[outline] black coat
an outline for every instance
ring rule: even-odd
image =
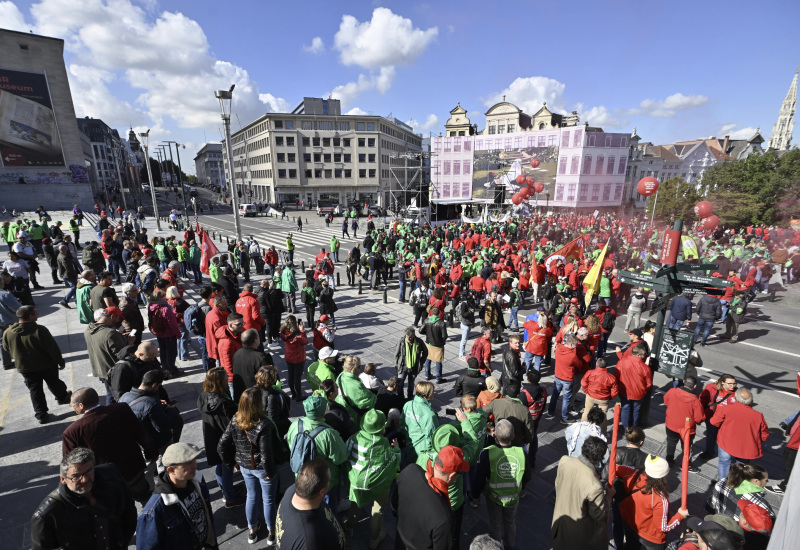
[[[504,395],[508,395],[510,390],[511,395],[515,395],[520,391],[523,376],[525,372],[518,353],[517,353],[509,347],[505,347],[502,357],[503,362],[502,367],[501,384]]]
[[[430,548],[448,550],[452,548],[452,531],[453,514],[449,502],[448,496],[437,493],[428,484],[425,471],[414,464],[410,464],[403,469],[397,479],[396,489],[392,494],[391,501],[392,509],[397,517],[397,533],[408,548]]]
[[[324,415],[324,421],[340,435],[345,442],[354,434],[358,431],[358,427],[354,423],[352,418],[345,407],[338,403],[329,400],[327,409]]]
[[[289,397],[285,392],[274,388],[270,388],[258,387],[261,391],[263,408],[266,415],[273,420],[277,427],[281,437],[284,437],[288,432],[291,422],[289,417],[291,404]]]
[[[258,296],[258,301],[261,315],[266,319],[267,317],[280,316],[285,310],[283,303],[283,292],[275,287],[271,289],[267,290],[262,289]]]
[[[214,393],[202,392],[197,399],[197,406],[202,415],[202,423],[203,439],[208,465],[213,466],[222,463],[222,459],[217,450],[218,444],[237,409],[236,404],[228,396]]]
[[[401,411],[405,403],[402,393],[402,388],[396,388],[394,392],[384,387],[380,387],[378,390],[375,408],[388,416],[389,411],[394,408]]]
[[[275,449],[275,444],[279,439],[273,423],[267,418],[246,432],[238,428],[235,421],[229,423],[218,444],[217,450],[224,464],[232,469],[236,464],[247,469],[263,470],[269,478],[277,472]]]
[[[323,290],[319,295],[320,309],[320,316],[325,314],[330,315],[334,313],[338,310],[338,306],[334,303],[333,295],[335,291],[329,286]]]
[[[233,373],[233,399],[237,403],[244,390],[256,385],[255,376],[262,365],[274,365],[271,355],[257,349],[241,348],[234,353],[232,365]]]
[[[456,396],[471,395],[477,398],[478,395],[481,391],[486,390],[485,378],[481,376],[480,371],[472,370],[468,369],[466,373],[460,376],[456,381],[454,389]]]
[[[112,464],[95,465],[92,493],[101,507],[92,507],[85,498],[72,492],[63,484],[59,483],[57,488],[46,497],[33,514],[31,525],[32,549],[37,550],[60,548],[67,550],[85,550],[99,547],[96,535],[101,524],[107,531],[110,549],[127,549],[136,528],[137,517],[136,506],[124,480],[117,467]]]

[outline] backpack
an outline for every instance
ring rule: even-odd
[[[453,310],[454,322],[460,324],[462,320],[463,316],[463,308],[467,306],[466,302],[462,301],[459,305],[459,307],[458,307]]]
[[[309,432],[303,430],[303,424],[302,419],[298,419],[298,431],[292,444],[290,459],[290,465],[293,472],[297,474],[305,463],[316,458],[316,448],[314,438],[326,428],[326,426],[320,426]]]
[[[419,295],[419,293],[415,290],[411,295],[410,297],[409,304],[411,307],[416,307],[418,303]]]
[[[610,311],[606,311],[603,316],[603,319],[601,323],[601,329],[608,331],[612,331],[615,325],[615,321]]]
[[[149,323],[148,325],[151,332],[155,335],[161,334],[165,334],[169,329],[168,323],[166,319],[160,309],[155,311],[151,310],[149,312]]]
[[[202,313],[197,305],[191,305],[184,311],[183,315],[184,325],[189,332],[198,336],[205,336],[205,331],[203,327],[202,317]]]

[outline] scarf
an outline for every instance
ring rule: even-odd
[[[405,342],[406,350],[406,366],[409,371],[413,370],[414,365],[416,365],[417,353],[417,346],[416,339],[415,337],[413,344],[409,345],[407,338]]]
[[[448,505],[452,506],[450,503],[449,488],[446,482],[437,478],[434,476],[433,461],[428,458],[426,471],[425,475],[429,485],[435,492],[446,497],[448,501]]]

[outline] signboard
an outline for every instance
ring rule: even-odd
[[[696,287],[685,285],[681,285],[681,292],[690,294],[699,295],[723,295],[725,290],[717,288],[704,287],[700,286]]]
[[[46,75],[42,74],[0,68],[0,164],[12,166],[30,166],[45,167],[64,166],[65,162]]]
[[[651,317],[660,311],[665,311],[669,303],[675,294],[670,293],[666,294],[663,294],[655,299],[651,305],[649,315],[647,315]]]
[[[686,332],[678,330],[668,329],[665,327],[662,334],[661,346],[658,355],[659,372],[671,378],[683,380],[685,377],[694,336],[692,332]]]
[[[716,277],[704,276],[686,272],[679,272],[676,276],[679,281],[684,282],[706,285],[712,285],[718,287],[727,287],[732,285],[732,282],[727,280]]]
[[[663,265],[675,265],[677,260],[677,255],[680,243],[681,243],[681,231],[669,229],[664,231],[662,250],[661,248],[660,263]]]

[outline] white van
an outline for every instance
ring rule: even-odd
[[[257,214],[257,208],[255,204],[241,204],[239,207],[239,214],[242,216],[247,217],[249,216],[254,218]]]

